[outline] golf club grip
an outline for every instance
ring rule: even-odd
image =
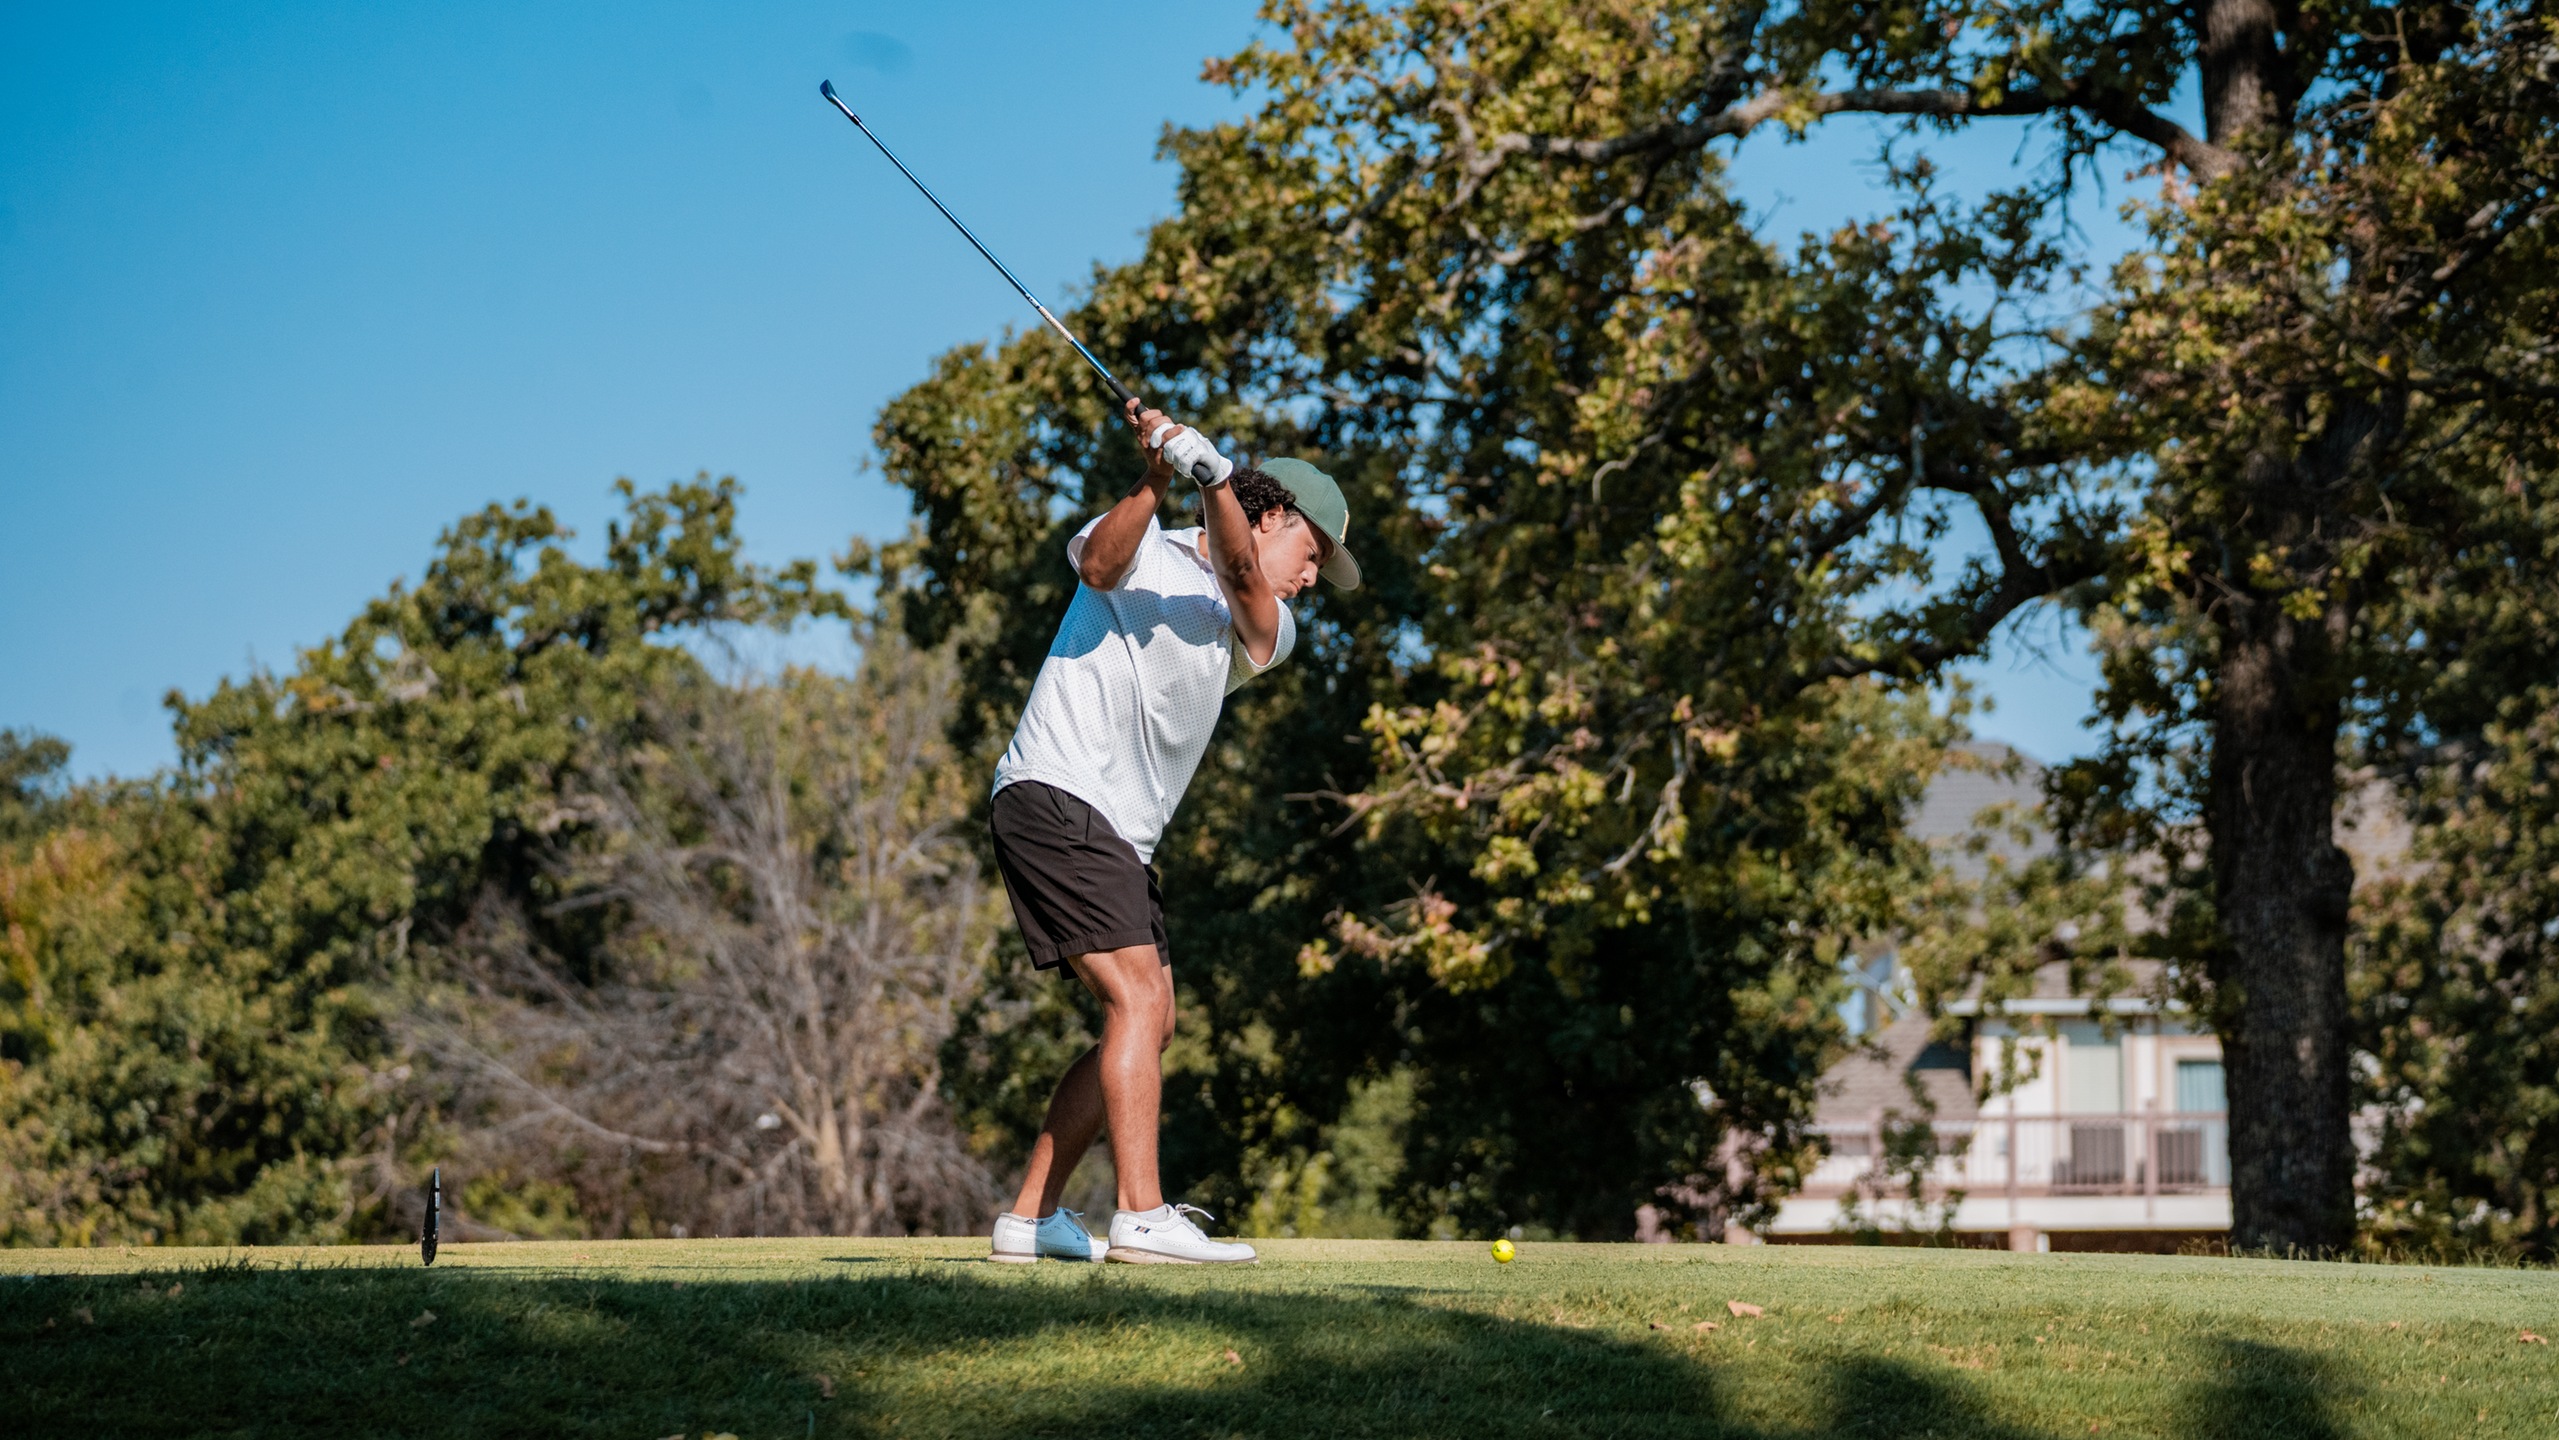
[[[1212,451],[1211,455],[1193,463],[1183,472],[1204,487],[1216,482],[1216,454]],[[1151,450],[1160,450],[1182,427],[1167,419],[1150,434],[1144,436],[1143,443]]]

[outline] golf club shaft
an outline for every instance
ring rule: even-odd
[[[821,81],[821,95],[843,113],[917,189],[1021,295],[1054,330],[1087,361],[1124,405],[1139,398],[1119,381],[1055,315],[934,194],[838,96],[828,81]]]

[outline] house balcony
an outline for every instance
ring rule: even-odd
[[[1968,1120],[1941,1120],[1932,1127],[1935,1153],[1882,1165],[1891,1139],[1880,1113],[1863,1125],[1817,1124],[1830,1152],[1764,1232],[1770,1241],[1803,1243],[1950,1232],[1962,1243],[2024,1249],[2176,1249],[2228,1230],[2230,1215],[2226,1113],[2205,1112],[1984,1115]],[[1918,1197],[1911,1196],[1913,1169],[1919,1172]]]

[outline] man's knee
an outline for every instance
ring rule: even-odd
[[[1161,971],[1160,1010],[1160,1021],[1158,1045],[1159,1053],[1168,1050],[1174,1038],[1176,1027],[1176,1004],[1169,969]]]
[[[1160,1020],[1158,1048],[1160,1053],[1169,1049],[1176,1031],[1176,996],[1169,967],[1159,967],[1157,978],[1159,982]]]
[[[1073,958],[1074,969],[1107,1008],[1121,1010],[1138,1017],[1170,1012],[1172,1001],[1171,977],[1153,945],[1145,945],[1079,956]]]

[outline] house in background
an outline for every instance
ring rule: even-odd
[[[1859,955],[1842,1019],[1870,1045],[1826,1074],[1814,1124],[1830,1152],[1761,1234],[1776,1243],[1839,1243],[1866,1234],[1950,1230],[1964,1243],[2022,1249],[2172,1250],[2225,1235],[2230,1223],[2226,1109],[2219,1041],[2176,1009],[2150,997],[2156,973],[2136,974],[2135,994],[2105,1001],[2098,1019],[2088,997],[2071,993],[2063,964],[2038,971],[2031,994],[1990,1011],[1969,1000],[1949,1008],[1966,1032],[1960,1042],[1931,1042],[1929,1017],[1913,1011],[1896,952],[1886,946]],[[1982,809],[2005,801],[2032,805],[2040,795],[2040,772],[2027,762],[2016,775],[1960,770],[1939,779],[1913,823],[1921,838],[1943,842],[1962,834]],[[1997,1074],[2012,1041],[2018,1066],[2033,1077],[1984,1101],[1980,1078]],[[1992,763],[2012,758],[1998,746],[1976,751]],[[1932,1135],[1912,1129],[1933,1108]]]

